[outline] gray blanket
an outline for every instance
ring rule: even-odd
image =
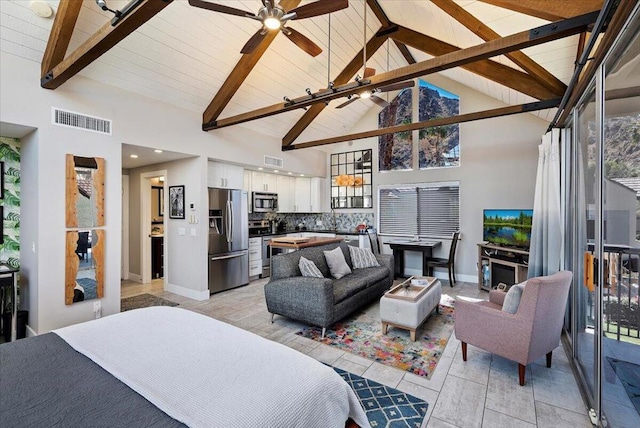
[[[170,417],[92,361],[72,348],[62,339],[54,333],[47,334],[0,345],[0,426],[7,427],[155,427],[184,427],[184,425]]]

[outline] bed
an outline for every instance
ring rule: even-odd
[[[4,426],[176,427],[185,425],[195,427],[344,427],[347,422],[369,428],[368,421],[355,393],[332,368],[290,348],[195,312],[171,307],[151,307],[122,313],[67,327],[36,337],[0,345],[0,420]]]

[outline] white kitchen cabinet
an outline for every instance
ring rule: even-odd
[[[249,238],[249,277],[257,276],[262,274],[262,240],[261,236],[256,238]]]
[[[218,162],[208,162],[208,174],[207,179],[208,187],[236,189],[242,189],[244,182],[244,168],[234,165]]]
[[[252,191],[251,182],[252,171],[250,170],[244,170],[243,177],[243,190],[247,191],[249,193]]]
[[[294,212],[295,182],[295,178],[288,176],[277,176],[277,183],[278,205],[278,212],[283,213],[289,213]]]
[[[277,193],[277,175],[263,172],[252,171],[251,178],[251,190],[257,192],[264,192]]]
[[[311,179],[306,177],[295,177],[295,193],[294,212],[307,213],[311,213]]]
[[[320,177],[312,177],[310,183],[310,212],[315,213],[329,212],[328,204],[329,200],[328,196],[327,179]]]

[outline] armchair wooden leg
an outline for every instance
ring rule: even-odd
[[[463,342],[461,342],[462,355],[463,361],[467,362],[467,343]]]
[[[519,363],[518,365],[519,377],[519,385],[522,386],[524,385],[525,381],[525,374],[526,366],[522,364]]]
[[[546,364],[547,368],[549,368],[551,367],[552,359],[552,351],[546,354]]]

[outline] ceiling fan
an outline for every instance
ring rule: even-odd
[[[317,16],[334,12],[348,7],[348,0],[317,1],[286,11],[279,5],[275,5],[273,0],[262,0],[262,5],[257,14],[227,6],[200,0],[189,0],[190,5],[196,7],[227,14],[250,18],[262,22],[262,28],[256,32],[242,48],[241,53],[245,54],[252,53],[262,41],[269,31],[281,30],[288,39],[310,55],[315,57],[322,52],[321,48],[308,38],[292,28],[284,26],[288,20],[303,19]]]
[[[378,105],[384,108],[389,104],[386,101],[374,94],[377,93],[387,92],[399,90],[415,86],[415,82],[412,80],[410,81],[400,82],[382,86],[371,91],[364,91],[358,94],[349,95],[347,101],[335,107],[337,109],[345,107],[350,104],[359,99],[369,99]],[[366,67],[364,73],[364,79],[375,75],[376,70],[372,68]],[[359,81],[359,78],[355,79]]]

